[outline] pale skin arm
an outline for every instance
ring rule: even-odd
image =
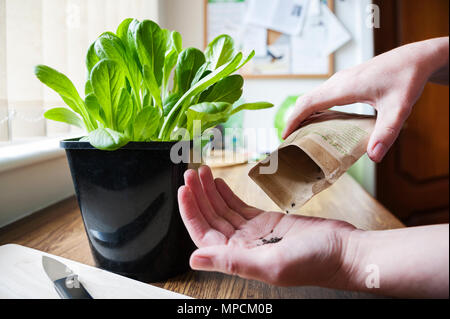
[[[185,175],[186,186],[181,187],[178,194],[181,216],[193,240],[199,248],[192,254],[190,262],[193,269],[223,272],[282,286],[316,285],[325,287],[369,292],[398,297],[448,297],[449,281],[449,225],[430,226],[383,231],[362,231],[345,222],[263,211],[242,202],[221,179],[214,179],[208,167],[201,167],[198,174],[190,169]],[[367,151],[372,160],[380,161],[396,138],[413,105],[420,95],[426,82],[448,83],[448,38],[439,38],[408,45],[379,56],[357,67],[338,73],[316,90],[300,98],[283,136],[288,136],[312,113],[334,106],[362,102],[371,104],[378,112],[377,124],[369,143]],[[366,286],[369,265],[375,265],[379,271],[380,287],[371,289]],[[263,245],[263,240],[275,239],[280,241]]]
[[[365,231],[355,230],[349,238],[347,242],[343,266],[343,276],[345,283],[344,287],[347,289],[379,293],[392,296],[417,298],[426,297],[449,298],[449,224],[415,227],[401,229],[380,231]],[[380,289],[368,289],[365,283],[368,273],[366,267],[370,265],[375,265],[379,268]]]
[[[449,281],[449,225],[430,226],[381,231],[361,231],[346,222],[264,211],[247,205],[236,196],[222,179],[214,179],[209,168],[203,165],[198,171],[188,170],[185,174],[185,185],[179,189],[178,196],[181,215],[187,229],[198,248],[191,256],[190,263],[193,269],[222,272],[281,286],[293,286],[310,285],[375,293],[399,297],[448,297]],[[380,278],[380,288],[367,289],[366,282],[367,276],[366,267],[371,264],[378,265]],[[264,244],[262,239],[269,240],[274,238],[282,239],[274,243]]]
[[[375,128],[368,143],[367,152],[370,158],[376,162],[380,162],[394,142],[400,132],[402,126],[409,115],[413,106],[421,94],[425,85],[429,81],[441,84],[448,84],[449,37],[442,37],[414,43],[406,45],[380,55],[360,65],[338,72],[323,84],[311,92],[300,97],[283,133],[283,138],[285,138],[298,128],[307,117],[315,112],[324,110],[337,105],[345,105],[359,102],[369,104],[377,110],[377,119]]]

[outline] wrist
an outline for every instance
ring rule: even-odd
[[[442,68],[448,65],[449,55],[449,42],[448,37],[443,37],[439,38],[435,38],[415,43],[409,45],[411,50],[411,54],[415,55],[417,58],[417,64],[416,62],[417,71],[428,79],[437,71]]]
[[[333,277],[330,283],[330,288],[333,288],[347,290],[356,290],[360,291],[364,289],[365,277],[368,275],[365,273],[364,260],[365,260],[364,253],[364,249],[361,248],[361,240],[367,235],[368,231],[355,229],[344,235],[342,238],[342,244],[340,254],[340,261],[338,270]]]

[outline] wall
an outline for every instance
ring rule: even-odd
[[[59,143],[60,137],[55,139],[46,139],[29,143],[17,144],[10,146],[0,147],[0,227],[4,226],[70,196],[74,195],[74,189],[69,169],[64,150],[59,148]]]
[[[335,12],[338,17],[352,35],[352,40],[335,53],[335,70],[338,71],[360,63],[369,59],[373,56],[373,37],[372,30],[364,26],[367,15],[366,8],[372,2],[368,0],[346,0],[344,1],[335,1]],[[247,112],[244,120],[244,127],[257,128],[273,128],[273,119],[279,104],[289,95],[296,95],[307,92],[324,82],[326,79],[247,79],[244,85],[244,98],[249,101],[258,101],[263,100],[272,102],[277,107],[252,113],[251,117]],[[204,42],[204,0],[161,0],[160,5],[160,22],[163,27],[176,30],[182,33],[184,47],[194,46],[202,49]],[[367,157],[362,159],[351,171],[357,179],[372,195],[375,191],[375,166]],[[369,105],[356,104],[349,106],[336,108],[352,112],[357,112],[373,114],[373,110]],[[273,131],[267,144],[260,146],[260,151],[267,151],[276,148],[279,142]]]

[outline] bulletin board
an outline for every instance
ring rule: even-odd
[[[320,37],[322,33],[318,32],[324,18],[315,17],[310,13],[314,8],[310,7],[312,0],[273,0],[268,1],[236,0],[204,0],[204,47],[219,34],[228,34],[233,37],[239,48],[247,54],[254,49],[256,53],[255,57],[241,70],[241,75],[245,78],[329,78],[334,72],[334,53],[324,54],[318,51],[327,52]],[[298,31],[294,24],[289,25],[281,12],[276,18],[276,8],[267,9],[267,6],[274,5],[277,1],[281,1],[283,5],[290,8],[288,14],[295,15],[298,20]],[[314,4],[322,9],[320,16],[327,15],[328,21],[337,20],[334,15],[334,0],[319,0]],[[274,23],[272,27],[266,23],[258,26],[259,21],[270,21],[264,17],[263,14],[273,14],[272,19],[276,22],[277,17],[279,23]],[[332,22],[328,27],[334,30],[336,26]],[[303,20],[299,18],[302,9]],[[252,17],[255,22],[251,22]]]

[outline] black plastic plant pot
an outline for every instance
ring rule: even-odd
[[[184,163],[174,164],[170,158],[170,150],[174,143],[170,142],[132,142],[116,151],[101,151],[91,146],[89,142],[79,142],[77,138],[61,141],[61,146],[66,152],[78,201],[92,253],[98,267],[135,279],[146,282],[162,281],[189,270],[189,258],[195,247],[182,221],[179,211],[177,199],[177,190],[183,183],[183,176],[188,164]]]

